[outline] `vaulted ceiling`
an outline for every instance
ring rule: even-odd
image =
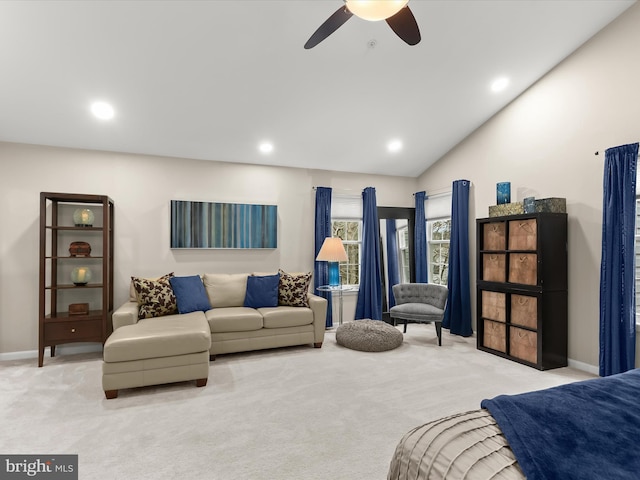
[[[369,22],[353,17],[328,38],[310,51],[302,46],[321,23],[342,5],[342,0],[83,1],[4,1],[0,2],[0,141],[17,142],[209,160],[407,176],[418,175],[633,4],[636,0],[412,0],[408,3],[419,25],[423,41],[410,47],[398,38],[385,22]],[[88,107],[95,100],[109,101],[116,112],[108,122],[92,117]],[[494,93],[489,86],[500,76],[510,79],[505,89]],[[273,150],[267,154],[259,152],[261,142],[271,142]],[[391,153],[386,146],[395,139],[402,147]]]

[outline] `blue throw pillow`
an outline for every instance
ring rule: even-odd
[[[278,307],[278,298],[279,274],[274,275],[264,276],[249,276],[247,279],[247,286],[244,304],[245,307],[255,308],[268,307]]]
[[[178,312],[182,314],[198,311],[204,311],[212,309],[204,287],[202,280],[198,275],[183,277],[171,277],[169,280],[175,296],[177,304]]]

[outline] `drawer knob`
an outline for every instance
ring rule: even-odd
[[[75,333],[76,329],[74,328],[72,328],[71,331],[73,333]]]

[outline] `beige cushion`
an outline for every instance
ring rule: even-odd
[[[299,326],[312,324],[314,318],[311,308],[283,306],[278,307],[269,307],[259,308],[258,310],[262,315],[264,328],[278,328]]]
[[[229,307],[243,307],[246,291],[246,287],[248,274],[205,274],[203,278],[204,285],[208,295],[212,308]]]
[[[241,307],[226,307],[208,310],[205,314],[212,333],[219,332],[233,332],[258,330],[263,327],[263,320],[262,316],[256,309]]]
[[[192,312],[192,313],[140,320],[134,325],[123,326],[114,331],[105,342],[104,351],[104,362],[118,362],[190,354],[204,351],[209,349],[211,340],[210,329],[203,312]]]

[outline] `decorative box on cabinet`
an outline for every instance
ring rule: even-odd
[[[40,239],[39,320],[39,348],[38,367],[43,365],[45,348],[50,346],[51,356],[55,356],[56,345],[81,342],[97,342],[104,343],[111,332],[111,314],[113,310],[113,239],[114,203],[108,196],[42,192],[40,196]],[[90,209],[94,216],[94,222],[86,225],[77,225],[73,219],[76,209]],[[89,278],[84,270],[74,285],[71,275],[76,266],[88,268],[93,274]],[[88,243],[79,252],[75,246]],[[82,304],[89,304],[88,312]]]
[[[567,215],[563,213],[535,213],[477,219],[477,348],[542,370],[567,366],[567,322],[568,318],[567,295]]]

